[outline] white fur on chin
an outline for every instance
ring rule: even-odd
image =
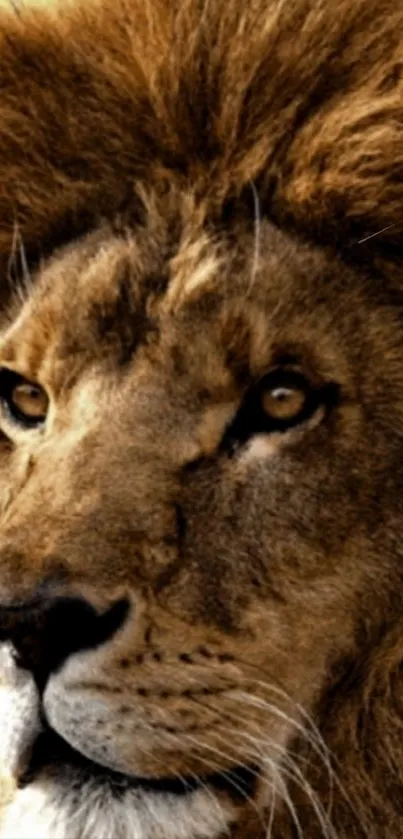
[[[13,793],[10,804],[6,804],[7,796],[0,803],[0,839],[214,839],[227,833],[230,823],[235,817],[235,810],[229,803],[221,804],[210,789],[200,789],[185,795],[168,794],[132,788],[122,789],[118,793],[98,780],[83,780],[55,767],[60,777],[44,774],[26,787]],[[21,755],[37,735],[39,725],[37,692],[30,674],[15,667],[11,650],[8,645],[0,645],[0,770],[0,774],[11,779],[16,775]]]
[[[48,779],[36,782],[17,792],[12,804],[8,807],[0,828],[0,839],[112,839],[195,839],[215,839],[228,833],[231,817],[228,806],[223,807],[209,790],[198,790],[185,795],[164,794],[132,789],[125,790],[117,796],[111,789],[91,782],[79,788]]]

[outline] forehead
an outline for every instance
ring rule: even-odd
[[[165,348],[182,345],[182,356],[205,355],[221,348],[220,364],[232,358],[238,366],[245,363],[258,369],[274,351],[294,353],[304,344],[304,351],[320,342],[323,363],[334,354],[330,338],[335,331],[335,315],[338,308],[342,310],[341,331],[348,330],[348,312],[354,297],[362,295],[358,281],[346,268],[336,267],[320,253],[294,242],[263,220],[257,227],[250,218],[239,219],[225,230],[214,230],[203,215],[192,206],[185,212],[182,205],[175,219],[162,207],[153,206],[141,226],[129,229],[104,228],[58,253],[38,272],[32,291],[5,340],[2,359],[11,364],[17,363],[26,375],[37,377],[49,358],[68,363],[102,360],[111,365],[123,365],[131,360],[140,346],[165,339]],[[345,309],[346,286],[350,305]]]

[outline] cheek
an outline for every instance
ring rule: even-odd
[[[244,616],[241,632],[234,645],[234,659],[242,665],[246,684],[246,693],[255,695],[281,708],[284,714],[294,716],[298,707],[311,708],[323,689],[324,680],[328,681],[332,666],[352,652],[355,642],[354,607],[336,587],[332,589],[325,584],[307,591],[298,586],[298,594],[289,591],[290,599],[287,603],[280,604],[272,599],[265,603],[255,602]]]
[[[33,465],[33,458],[29,449],[21,447],[17,453],[11,448],[11,444],[0,441],[0,514],[6,512],[9,508],[12,502],[25,487],[32,473]]]
[[[173,582],[170,596],[178,608],[193,610],[199,619],[215,621],[221,613],[221,626],[240,627],[249,608],[256,603],[263,603],[266,614],[289,603],[297,628],[304,612],[312,616],[310,631],[315,638],[315,620],[319,623],[322,632],[330,613],[339,613],[340,603],[350,604],[350,592],[345,583],[348,577],[352,593],[359,585],[366,563],[354,544],[363,505],[361,488],[353,481],[351,459],[333,466],[327,448],[320,450],[312,445],[268,455],[272,441],[262,437],[251,442],[250,451],[225,463],[219,476],[216,469],[193,477],[194,485],[188,488],[188,502],[184,507],[186,534],[183,545],[183,568]],[[267,626],[267,631],[272,636],[272,628]]]

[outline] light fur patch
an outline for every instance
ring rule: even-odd
[[[112,839],[194,839],[214,839],[228,833],[231,815],[208,790],[200,790],[185,796],[147,792],[140,790],[127,790],[118,797],[106,786],[89,783],[78,790],[65,783],[44,780],[19,791],[6,811],[4,820],[0,827],[0,839]]]
[[[172,271],[172,279],[165,297],[165,304],[168,310],[176,311],[183,304],[197,298],[200,294],[205,292],[208,286],[212,284],[216,277],[221,261],[212,244],[207,236],[201,235],[198,239],[183,246],[171,263]]]
[[[124,789],[117,794],[105,782],[81,780],[65,767],[54,768],[60,777],[42,777],[22,790],[16,790],[15,778],[18,773],[19,758],[29,742],[35,739],[38,723],[36,709],[35,687],[29,674],[15,667],[9,645],[0,645],[0,774],[0,839],[203,839],[214,839],[227,833],[229,825],[236,817],[235,807],[228,801],[219,801],[211,789],[205,788],[183,795],[166,794],[132,788]]]

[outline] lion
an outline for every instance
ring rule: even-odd
[[[113,0],[73,0],[46,8],[13,7],[0,12],[0,244],[1,290],[0,371],[0,639],[11,656],[9,701],[2,704],[5,731],[23,728],[14,743],[12,778],[2,799],[2,838],[60,839],[400,839],[403,832],[403,271],[403,3],[399,0]]]

